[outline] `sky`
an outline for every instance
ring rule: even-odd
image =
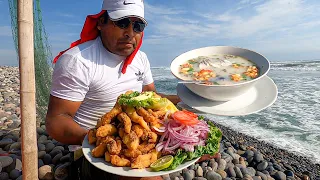
[[[169,67],[172,60],[182,53],[197,48],[220,45],[241,47],[261,53],[271,61],[286,61],[320,59],[320,0],[314,0],[202,0],[145,0],[145,17],[148,21],[148,25],[145,30],[145,37],[141,48],[147,55],[152,67],[164,66]],[[101,11],[102,0],[55,0],[53,1],[41,1],[42,19],[48,36],[48,40],[53,57],[59,52],[69,47],[70,43],[78,39],[86,16],[90,14],[95,14]],[[0,65],[18,66],[18,61],[11,31],[11,20],[8,0],[0,0]]]

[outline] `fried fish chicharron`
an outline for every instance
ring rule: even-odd
[[[157,152],[155,148],[161,134],[153,131],[153,127],[158,128],[162,126],[158,121],[166,115],[166,111],[147,109],[148,108],[138,107],[138,108],[121,105],[117,102],[111,110],[101,117],[95,129],[89,129],[88,136],[89,143],[96,146],[91,152],[93,157],[100,158],[104,158],[106,162],[109,162],[115,166],[136,168],[140,169],[149,167],[151,163],[155,162],[161,155],[161,153]],[[126,94],[127,95],[133,92],[128,91]]]

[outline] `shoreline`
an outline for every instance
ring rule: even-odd
[[[320,164],[314,163],[306,157],[295,154],[255,138],[233,130],[230,128],[216,123],[212,121],[223,133],[223,138],[220,149],[220,158],[210,161],[220,165],[222,158],[224,163],[224,169],[218,177],[226,179],[228,172],[228,177],[238,178],[242,176],[244,178],[245,170],[239,176],[239,172],[235,177],[233,172],[239,169],[250,169],[251,166],[256,169],[247,179],[254,179],[258,177],[264,180],[280,179],[282,173],[272,172],[272,168],[283,170],[287,175],[285,179],[288,179],[292,169],[294,179],[320,179]],[[0,156],[0,167],[1,165],[0,175],[4,174],[8,176],[12,173],[17,176],[16,179],[22,174],[22,168],[16,164],[21,164],[21,140],[17,131],[9,132],[10,129],[19,129],[20,121],[19,76],[19,71],[18,67],[0,66],[0,149],[0,155],[11,153],[9,156]],[[63,171],[70,157],[70,153],[66,145],[61,144],[53,139],[46,133],[45,126],[37,127],[39,166],[39,171],[47,172],[53,176],[57,171]],[[211,179],[206,176],[214,168],[209,166],[209,162],[201,163],[201,166],[197,164],[189,169],[194,178],[207,177],[203,179]],[[260,171],[257,170],[260,163],[267,163],[271,168],[269,173],[266,167]],[[179,177],[187,179],[188,174],[186,170],[172,178]],[[255,157],[261,153],[263,156],[262,160]],[[238,168],[239,160],[243,160],[243,165]],[[268,176],[268,178],[262,174],[263,170]],[[197,175],[197,171],[203,172]],[[215,172],[210,173],[216,176]],[[36,124],[40,125],[40,121]]]

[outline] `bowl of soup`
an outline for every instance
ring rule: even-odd
[[[270,68],[270,63],[267,58],[260,54],[251,50],[236,47],[226,46],[211,46],[192,50],[184,53],[178,56],[172,61],[170,66],[172,74],[182,82],[189,89],[194,93],[204,98],[215,101],[227,101],[243,94],[253,87],[256,82],[267,74]]]

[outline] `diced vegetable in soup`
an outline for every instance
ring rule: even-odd
[[[251,61],[245,58],[238,56],[222,54],[216,54],[218,55],[204,56],[200,56],[196,58],[191,59],[180,65],[180,72],[185,78],[183,79],[188,80],[205,81],[205,83],[210,85],[214,84],[217,85],[222,85],[233,84],[251,80],[258,77],[259,73],[258,69],[255,64]]]

